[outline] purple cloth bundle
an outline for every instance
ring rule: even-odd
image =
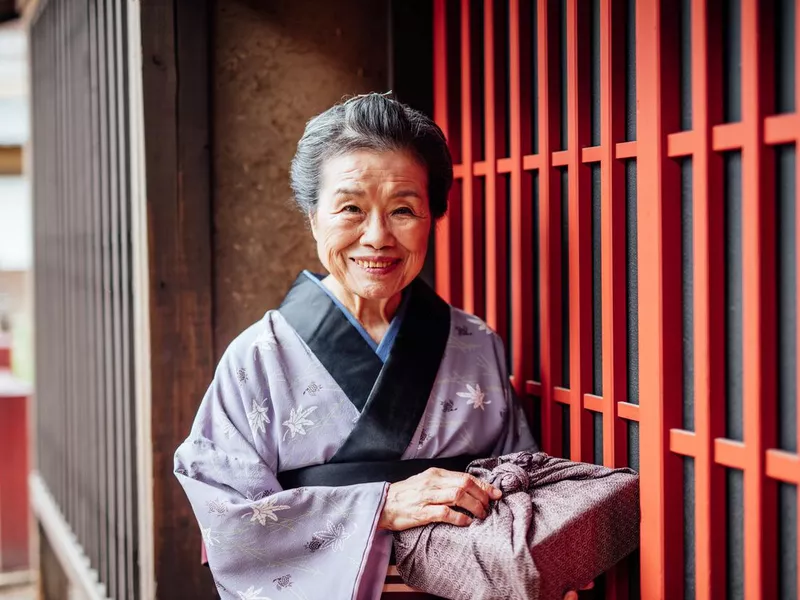
[[[407,584],[428,593],[454,600],[503,600],[512,599],[561,600],[566,591],[586,585],[636,549],[639,543],[639,502],[638,475],[630,469],[614,469],[552,457],[542,453],[520,452],[500,457],[477,460],[469,465],[467,472],[493,484],[505,493],[500,500],[491,504],[489,517],[462,528],[446,524],[433,524],[395,533],[395,546],[398,571]]]

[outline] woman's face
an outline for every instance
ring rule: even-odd
[[[323,163],[318,205],[310,220],[320,260],[333,277],[349,292],[367,300],[389,300],[408,285],[421,271],[427,250],[428,238],[432,220],[429,207],[427,171],[410,154],[403,152],[380,152],[364,150],[333,157]]]

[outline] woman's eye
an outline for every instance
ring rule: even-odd
[[[403,215],[413,215],[413,211],[410,208],[406,207],[395,209],[394,214]]]
[[[348,205],[343,208],[343,212],[353,214],[357,214],[361,212],[360,208],[354,205]]]

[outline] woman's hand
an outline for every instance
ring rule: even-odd
[[[493,486],[471,475],[436,468],[432,468],[400,482],[390,484],[385,504],[378,525],[380,529],[399,531],[436,522],[449,523],[458,526],[467,526],[474,520],[469,516],[454,510],[449,507],[456,506],[466,510],[479,519],[486,518],[489,501],[499,499],[502,495],[501,491]]]
[[[474,520],[468,516],[449,507],[457,506],[468,511],[480,519],[486,518],[489,501],[499,499],[502,495],[501,491],[493,486],[469,474],[454,472],[436,468],[432,468],[407,479],[390,485],[384,507],[378,525],[379,529],[399,531],[436,522],[449,523],[458,526],[467,526]],[[577,600],[578,594],[574,591],[568,591],[563,600]],[[593,582],[580,589],[585,590],[593,588]]]

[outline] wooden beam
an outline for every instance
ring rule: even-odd
[[[142,90],[148,236],[150,346],[153,350],[150,361],[154,543],[154,570],[159,597],[212,598],[213,588],[209,571],[200,564],[200,533],[187,498],[172,474],[174,450],[189,432],[198,405],[213,375],[211,219],[209,69],[210,43],[209,5],[205,0],[191,3],[145,1],[140,4],[142,63]]]
[[[680,379],[674,375],[682,372],[681,305],[681,271],[680,222],[680,211],[674,199],[680,197],[680,173],[677,163],[668,158],[667,136],[679,130],[678,73],[679,45],[679,19],[667,0],[637,3],[636,21],[637,139],[638,197],[648,201],[638,204],[638,249],[640,396],[643,400],[640,407],[641,521],[641,600],[683,600],[683,550],[681,537],[672,533],[682,528],[682,505],[672,499],[682,497],[682,459],[669,450],[669,431],[681,426]]]

